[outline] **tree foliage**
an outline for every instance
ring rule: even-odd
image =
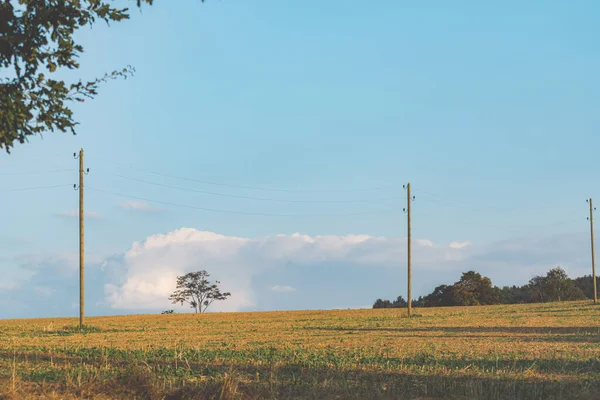
[[[0,3],[0,70],[3,76],[0,80],[0,148],[9,152],[16,142],[23,143],[32,135],[56,131],[76,133],[77,122],[70,107],[72,102],[82,102],[87,98],[95,97],[100,84],[108,80],[131,75],[134,69],[129,66],[89,81],[79,80],[69,82],[51,77],[62,70],[79,69],[78,59],[85,49],[73,39],[75,32],[84,27],[89,27],[99,21],[118,22],[129,18],[128,8],[118,8],[111,2],[100,0],[23,0],[17,1],[5,0]],[[153,0],[136,0],[137,7],[141,7],[142,3],[152,4]]]
[[[436,287],[433,292],[425,296],[422,301],[424,307],[434,307],[449,306],[453,305],[453,287],[443,284]]]
[[[557,267],[552,269],[544,276],[536,276],[530,280],[529,285],[531,289],[531,302],[542,302],[563,301],[582,300],[587,298],[580,288],[576,285],[574,281],[570,279],[562,268]]]
[[[469,271],[462,274],[461,279],[453,285],[452,301],[454,305],[464,306],[475,305],[484,305],[499,304],[500,302],[501,294],[499,289],[492,286],[491,280],[487,277],[483,277],[474,271]]]
[[[592,275],[584,275],[586,276],[576,278],[573,280],[575,285],[582,291],[587,298],[592,299],[594,298],[594,288]],[[597,290],[600,289],[600,277],[596,277],[596,286]]]
[[[417,299],[413,304],[418,307],[466,306],[481,305],[500,304],[501,294],[500,289],[492,286],[491,280],[487,277],[483,277],[478,273],[471,270],[462,274],[460,280],[451,285],[447,285],[443,284],[436,287],[432,292],[424,297]]]
[[[492,280],[472,270],[463,273],[460,279],[452,285],[440,284],[431,293],[425,296],[421,296],[412,303],[414,307],[474,306],[479,305],[508,304],[514,304],[540,302],[580,300],[593,298],[593,281],[590,275],[571,280],[561,267],[552,268],[545,276],[535,276],[526,284],[522,286],[505,286],[501,289],[492,285]],[[395,303],[385,300],[378,299],[372,308],[393,308]],[[597,286],[600,287],[600,279]]]
[[[398,296],[396,300],[392,302],[388,300],[377,299],[373,306],[373,308],[404,308],[408,306],[407,302],[402,296]]]
[[[501,304],[521,304],[530,302],[531,298],[531,289],[529,285],[525,285],[521,286],[514,285],[512,286],[504,286],[501,290]]]
[[[232,294],[228,292],[222,293],[218,287],[219,281],[212,284],[208,281],[209,273],[204,270],[195,272],[191,272],[177,278],[176,290],[170,295],[169,299],[174,304],[179,303],[182,305],[187,302],[198,313],[202,313],[215,301],[224,300]]]

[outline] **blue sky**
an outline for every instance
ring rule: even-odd
[[[587,250],[586,198],[600,195],[594,183],[600,168],[594,161],[599,144],[600,50],[598,21],[600,6],[595,2],[505,2],[495,5],[472,1],[419,3],[381,1],[374,4],[349,0],[320,2],[243,1],[180,1],[177,6],[158,0],[155,5],[133,13],[131,20],[108,27],[99,25],[78,35],[86,50],[76,77],[90,78],[130,64],[137,69],[133,78],[105,83],[96,99],[74,107],[81,125],[77,136],[49,132],[0,156],[1,221],[0,268],[7,288],[26,287],[32,273],[28,263],[43,269],[41,260],[72,257],[77,251],[77,218],[64,216],[77,208],[77,194],[69,187],[23,191],[5,190],[55,185],[71,185],[77,181],[77,162],[71,154],[83,146],[91,173],[86,179],[86,209],[92,213],[86,222],[86,249],[92,264],[126,252],[136,242],[183,227],[242,238],[261,238],[278,234],[337,235],[357,234],[404,238],[406,227],[402,184],[410,180],[415,191],[413,235],[443,246],[457,241],[492,247],[506,240],[527,243],[540,237],[567,237],[575,243],[553,259],[539,258],[539,269],[566,260],[577,272],[588,266],[587,253],[574,254],[572,248]],[[151,203],[127,210],[119,203],[129,200],[97,189],[165,203],[254,214],[285,214],[290,216],[232,214]],[[356,306],[369,305],[379,293],[400,294],[405,261],[398,259],[398,285],[370,288]],[[326,298],[319,303],[298,291],[286,293],[289,308],[344,306]],[[255,309],[272,309],[282,304],[255,288]],[[335,285],[343,271],[323,267],[321,280]],[[518,264],[506,264],[501,271],[489,269],[499,280],[512,276]],[[296,272],[268,284],[298,286]],[[288,269],[253,274],[257,284]],[[425,273],[420,283],[424,291],[440,282]],[[337,288],[352,300],[350,285],[346,282]],[[149,171],[180,177],[186,180],[154,174]],[[278,201],[247,199],[254,196]],[[489,251],[500,259],[503,252]]]

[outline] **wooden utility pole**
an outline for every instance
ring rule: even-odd
[[[412,306],[412,257],[411,234],[411,203],[410,186],[410,182],[407,185],[407,241],[408,249],[407,253],[408,279],[408,289],[407,293],[408,299],[407,298],[408,308],[408,316],[411,316]]]
[[[408,279],[407,302],[408,316],[411,317],[412,307],[412,257],[411,234],[411,203],[413,199],[414,201],[414,196],[411,196],[410,183],[406,183],[405,187],[407,191],[407,207],[405,210],[407,213],[407,259]]]
[[[79,158],[79,186],[74,187],[79,190],[79,262],[79,273],[80,293],[80,297],[79,301],[80,305],[80,311],[79,326],[80,330],[83,328],[85,311],[84,313],[84,174],[84,150],[80,148],[79,155],[74,154],[74,158]]]
[[[589,219],[590,223],[591,243],[591,249],[592,269],[593,291],[593,296],[594,304],[597,304],[597,287],[596,272],[595,263],[594,240],[593,216],[594,209],[592,199],[592,197],[588,200],[590,208],[590,214]]]

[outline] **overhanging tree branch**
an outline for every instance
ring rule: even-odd
[[[71,70],[80,68],[78,59],[85,49],[73,39],[75,32],[81,28],[94,25],[97,21],[118,22],[129,18],[129,8],[115,6],[113,2],[101,0],[55,1],[40,0],[14,1],[6,0],[0,3],[0,70],[5,77],[0,79],[0,148],[9,152],[16,142],[23,143],[32,135],[56,131],[76,133],[77,122],[69,103],[74,101],[83,102],[85,98],[94,98],[97,94],[98,85],[108,80],[133,75],[133,67],[113,71],[101,78],[84,81],[66,82],[45,77],[64,69]],[[144,3],[151,5],[154,0],[136,0],[137,8]],[[116,5],[126,5],[129,1],[119,0]]]

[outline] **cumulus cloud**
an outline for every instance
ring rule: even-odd
[[[455,249],[462,249],[470,246],[473,244],[469,241],[464,241],[462,242],[451,242],[449,246],[450,248]]]
[[[0,273],[4,275],[13,275],[12,282],[6,285],[10,290],[0,290],[0,318],[44,317],[57,316],[75,316],[76,312],[71,311],[70,304],[79,300],[78,255],[75,251],[54,254],[42,255],[33,255],[29,254],[13,258],[0,264]],[[97,263],[106,257],[88,254],[86,268],[86,301],[91,301],[104,296],[102,287],[105,282],[105,274],[100,272]],[[88,307],[88,312],[98,312],[98,308]]]
[[[248,310],[266,308],[303,308],[299,301],[308,306],[326,308],[342,301],[351,306],[353,301],[359,302],[356,307],[384,294],[387,287],[392,297],[402,294],[405,286],[406,256],[406,238],[379,237],[366,235],[325,236],[310,236],[297,233],[290,235],[277,235],[253,239],[229,236],[187,228],[182,228],[169,233],[152,236],[142,242],[137,242],[125,253],[119,270],[123,273],[121,284],[110,284],[105,287],[108,304],[115,309],[164,307],[166,299],[173,289],[176,276],[195,270],[206,269],[221,283],[222,289],[233,294],[227,301],[212,305],[214,311]],[[465,270],[474,269],[490,277],[495,284],[524,284],[535,274],[544,273],[550,268],[560,264],[573,276],[582,275],[587,269],[588,260],[580,255],[586,242],[577,236],[569,236],[502,242],[476,247],[469,241],[438,245],[427,239],[415,239],[413,247],[413,286],[417,295],[427,293],[439,283],[453,283]],[[289,297],[297,303],[284,303],[281,297],[270,298],[268,293],[287,292],[298,290],[312,294],[300,300]],[[367,298],[354,298],[357,291]]]
[[[429,240],[419,239],[417,239],[416,242],[419,245],[425,247],[433,247],[433,242]]]
[[[108,257],[87,257],[86,276],[86,309],[90,315],[142,312],[155,312],[173,307],[167,298],[175,288],[176,277],[191,271],[205,269],[211,274],[210,281],[219,280],[221,290],[233,293],[228,300],[212,304],[208,311],[234,311],[302,309],[361,308],[378,298],[393,298],[406,293],[406,238],[381,237],[365,235],[333,235],[311,236],[298,233],[254,238],[235,237],[188,228],[181,228],[168,233],[149,236],[145,240],[133,243],[127,251]],[[468,241],[437,244],[425,239],[415,239],[413,243],[413,292],[415,296],[428,293],[438,284],[455,282],[465,270],[473,269],[491,278],[495,285],[524,284],[535,274],[541,274],[559,264],[573,277],[589,273],[589,244],[586,235],[563,235],[551,237],[514,240],[475,246]],[[64,253],[55,255],[35,256],[29,255],[3,262],[8,271],[20,270],[19,279],[10,284],[0,285],[0,304],[12,306],[0,308],[0,317],[5,317],[8,312],[31,316],[72,315],[77,312],[70,305],[78,300],[77,253]],[[306,296],[280,295],[294,292],[310,294]],[[19,300],[20,308],[13,304]]]
[[[56,215],[60,217],[71,218],[79,217],[79,210],[73,209],[69,210],[65,210],[58,213]],[[89,219],[93,219],[97,220],[104,219],[104,217],[98,213],[94,211],[84,211],[84,217]]]
[[[233,294],[226,302],[215,303],[211,308],[220,311],[250,309],[257,305],[256,291],[252,287],[253,280],[261,278],[267,272],[289,268],[308,268],[315,265],[346,264],[346,271],[340,269],[341,274],[354,267],[367,268],[379,267],[396,269],[406,261],[406,238],[390,238],[361,235],[335,236],[331,235],[311,236],[300,234],[270,236],[254,239],[227,236],[188,228],[182,228],[169,233],[151,236],[142,242],[135,242],[124,255],[121,269],[125,277],[121,284],[106,284],[105,291],[108,303],[115,308],[144,308],[153,309],[166,306],[165,300],[174,289],[176,277],[193,270],[206,269],[222,284],[222,289]],[[436,261],[442,258],[447,247],[436,248],[431,241],[416,239],[413,252],[429,269],[440,268]],[[296,290],[295,286],[275,284],[269,287],[272,292],[291,292]]]
[[[288,285],[276,285],[271,288],[271,291],[275,292],[284,293],[290,292],[294,292],[297,290],[293,287]]]
[[[215,303],[210,310],[233,311],[254,305],[253,296],[250,286],[251,269],[240,268],[245,265],[242,259],[236,257],[240,248],[248,239],[229,237],[214,233],[183,228],[169,233],[150,236],[143,242],[135,242],[129,250],[124,254],[122,268],[124,278],[121,284],[105,284],[105,291],[108,303],[115,308],[129,308],[152,309],[163,307],[167,304],[166,300],[175,288],[176,277],[194,270],[207,269],[211,274],[210,280],[221,280],[221,290],[231,292],[232,296],[227,301]]]
[[[146,213],[157,213],[161,211],[160,209],[154,207],[147,203],[143,201],[135,200],[122,201],[124,202],[119,203],[119,207],[126,210],[139,212]]]

